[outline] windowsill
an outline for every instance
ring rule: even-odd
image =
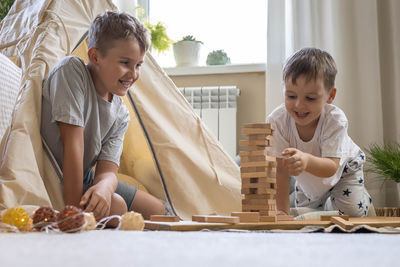
[[[264,72],[266,71],[266,63],[258,63],[256,64],[238,64],[228,65],[206,66],[180,67],[174,67],[164,68],[164,71],[170,76],[174,76],[197,75],[220,74],[241,73]]]

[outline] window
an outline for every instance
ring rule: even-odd
[[[180,0],[148,0],[148,7],[149,18],[152,23],[163,22],[167,29],[168,36],[174,41],[180,40],[183,36],[192,35],[198,40],[202,41],[204,45],[202,50],[201,65],[205,65],[206,59],[209,52],[216,50],[223,49],[229,56],[232,64],[265,63],[266,59],[267,13],[267,0],[249,0],[245,1],[233,0],[188,0],[184,1]],[[175,64],[172,47],[164,54],[159,54],[153,51],[153,55],[162,67],[173,67]]]

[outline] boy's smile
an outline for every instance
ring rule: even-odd
[[[305,75],[300,75],[293,84],[290,76],[285,82],[285,106],[290,115],[295,121],[300,136],[304,135],[312,137],[318,124],[319,117],[326,103],[332,103],[336,93],[336,88],[333,88],[330,93],[326,89],[322,78],[308,80]]]
[[[128,90],[139,77],[140,68],[143,62],[144,54],[136,40],[121,40],[113,41],[113,46],[107,50],[104,56],[97,48],[90,48],[94,50],[89,50],[90,66],[90,70],[97,93],[103,98],[108,101],[112,101],[112,95],[125,96]]]

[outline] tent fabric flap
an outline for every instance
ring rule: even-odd
[[[110,1],[100,1],[90,0],[38,1],[26,0],[15,2],[9,13],[0,25],[0,52],[10,57],[16,58],[22,71],[21,89],[13,113],[10,131],[6,139],[3,139],[0,151],[1,158],[0,173],[0,209],[8,208],[17,205],[51,205],[58,209],[63,207],[61,184],[54,167],[43,148],[40,134],[41,100],[42,81],[57,62],[71,53],[71,49],[75,46],[86,31],[94,17],[108,9],[116,9]]]
[[[169,201],[176,213],[183,219],[190,219],[193,214],[217,214],[226,215],[241,209],[240,176],[239,168],[196,114],[180,92],[151,56],[148,52],[141,73],[141,77],[129,92],[129,97],[124,100],[131,112],[135,112],[132,130],[137,129],[137,133],[127,133],[126,138],[136,138],[135,142],[147,143],[148,149],[140,155],[143,146],[137,146],[133,149],[125,144],[135,144],[132,140],[124,140],[123,158],[128,159],[121,169],[128,170],[134,167],[132,173],[124,173],[137,179],[151,193],[161,199]],[[59,176],[59,172],[44,148],[40,134],[41,97],[42,81],[58,61],[72,53],[72,49],[80,42],[96,15],[116,8],[111,1],[81,0],[17,0],[9,14],[0,25],[0,52],[11,58],[15,58],[22,71],[21,87],[14,110],[10,129],[0,148],[1,161],[0,168],[0,209],[11,207],[17,205],[51,205],[57,209],[63,208],[62,190]]]
[[[174,208],[182,218],[190,219],[192,214],[216,214],[227,215],[234,211],[241,211],[241,195],[240,191],[241,185],[239,168],[196,114],[190,105],[172,82],[151,56],[147,54],[141,72],[141,76],[131,91],[133,98],[133,103],[136,107],[142,122],[160,169],[165,191],[169,196]]]

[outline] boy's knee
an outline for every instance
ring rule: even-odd
[[[130,206],[130,210],[141,213],[145,219],[150,219],[151,214],[152,215],[165,215],[165,207],[162,201],[148,193],[138,190],[136,194],[131,207]]]
[[[122,215],[126,213],[127,211],[127,206],[124,199],[118,194],[117,193],[113,193],[111,200],[110,215]]]

